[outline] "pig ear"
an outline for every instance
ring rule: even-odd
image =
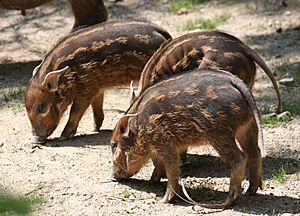
[[[138,114],[128,114],[130,115],[126,115],[121,118],[119,124],[120,131],[122,135],[123,136],[128,137],[131,130],[134,134],[137,134],[137,128],[136,119],[134,117]]]
[[[43,59],[40,64],[35,67],[32,74],[32,77],[34,77],[37,73],[42,65],[44,61]]]
[[[130,103],[131,105],[132,101],[134,101],[136,97],[133,86],[133,81],[131,81],[130,86]]]
[[[69,69],[69,66],[67,66],[64,68],[59,70],[53,71],[47,74],[42,84],[42,86],[45,90],[46,89],[51,92],[56,92],[58,89],[58,82],[61,75]]]

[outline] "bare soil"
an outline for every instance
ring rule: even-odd
[[[264,138],[267,155],[263,160],[264,172],[264,189],[258,191],[258,195],[249,197],[242,196],[231,209],[220,211],[204,209],[187,203],[177,198],[172,204],[163,204],[159,202],[166,189],[166,179],[159,184],[151,184],[149,180],[153,168],[151,162],[131,179],[125,182],[118,183],[110,181],[111,165],[111,153],[109,143],[111,132],[121,114],[120,110],[125,110],[129,104],[127,88],[108,91],[105,96],[105,118],[103,127],[99,134],[91,132],[93,124],[92,113],[89,108],[81,121],[75,138],[68,141],[57,141],[67,119],[67,112],[57,129],[44,146],[34,146],[30,143],[31,133],[30,123],[26,115],[21,90],[27,85],[33,69],[48,51],[59,39],[70,31],[73,21],[71,13],[67,6],[60,1],[27,11],[27,16],[23,17],[19,11],[0,11],[0,186],[22,194],[38,194],[44,197],[44,202],[32,215],[192,215],[196,214],[225,215],[300,215],[300,118],[295,111],[291,121],[271,126],[263,125]],[[300,73],[299,65],[300,59],[300,6],[298,0],[287,1],[288,7],[281,6],[278,1],[267,1],[263,4],[257,1],[212,1],[200,5],[186,14],[181,15],[169,13],[167,1],[153,0],[125,0],[114,4],[109,2],[105,2],[109,8],[110,19],[121,18],[145,19],[165,27],[175,37],[187,32],[182,27],[189,19],[208,18],[225,12],[230,13],[231,18],[223,24],[219,25],[218,29],[234,34],[255,49],[266,61],[274,72],[281,64],[291,69],[296,68],[295,76]],[[229,169],[219,158],[215,151],[209,147],[190,149],[187,160],[188,164],[184,166],[181,174],[190,195],[194,200],[201,202],[223,201],[226,197],[229,185]],[[257,81],[254,87],[254,94],[260,107],[270,107],[271,112],[276,106],[276,96],[270,81],[262,71],[258,70]],[[281,86],[284,103],[299,110],[300,98],[300,88],[296,85],[289,87]],[[280,184],[274,176],[283,166],[285,171],[282,176],[287,178]],[[4,99],[13,91],[17,92],[17,99]],[[247,187],[248,181],[244,180],[244,187]]]

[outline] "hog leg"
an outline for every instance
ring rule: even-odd
[[[234,138],[228,138],[224,137],[226,138],[218,138],[223,142],[215,143],[213,145],[220,155],[222,159],[226,161],[231,167],[230,184],[229,192],[226,200],[224,204],[223,203],[223,208],[226,208],[232,205],[237,198],[241,195],[242,191],[241,184],[244,178],[245,172],[246,162],[246,158],[243,153],[237,146]]]
[[[103,104],[104,94],[103,90],[100,90],[98,94],[94,97],[92,98],[91,105],[93,110],[94,122],[94,131],[97,133],[102,125],[104,119]]]
[[[75,135],[79,122],[83,115],[85,111],[88,107],[90,103],[90,100],[88,100],[84,99],[86,100],[81,100],[73,101],[73,103],[70,112],[69,119],[61,135],[61,140],[65,140],[71,138]]]
[[[150,180],[151,181],[157,183],[155,182],[160,182],[161,177],[162,178],[165,178],[166,177],[166,173],[164,165],[164,163],[161,157],[157,157],[154,159],[152,159],[152,161],[155,167]]]
[[[165,167],[168,180],[167,189],[165,194],[161,201],[163,203],[167,203],[171,201],[175,194],[174,191],[177,192],[179,191],[179,183],[178,185],[179,171],[180,159],[178,154],[175,149],[170,148],[169,151],[164,153],[163,155],[163,159],[164,167]]]
[[[258,145],[258,130],[257,125],[254,119],[248,123],[249,124],[240,127],[237,131],[237,135],[236,137],[241,147],[245,153],[247,157],[248,161],[249,177],[250,185],[246,193],[246,195],[252,195],[256,193],[259,187],[262,188],[262,162],[261,153],[260,149]]]

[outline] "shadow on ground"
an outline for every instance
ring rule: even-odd
[[[268,34],[255,35],[247,36],[245,39],[246,43],[250,45],[250,46],[254,45],[258,45],[259,47],[260,48],[255,48],[256,51],[270,58],[271,57],[289,55],[299,55],[300,53],[300,49],[295,49],[295,47],[300,47],[300,26],[296,26],[298,27],[292,27],[288,29],[282,30],[281,30],[280,34],[279,32],[275,32]]]
[[[83,147],[105,145],[109,145],[111,136],[112,130],[100,130],[100,132],[98,133],[88,134],[75,136],[74,138],[67,140],[59,140],[59,138],[49,139],[46,143],[42,145],[37,145],[40,147],[46,146],[47,147]]]
[[[287,196],[276,196],[272,194],[258,194],[254,196],[247,196],[243,195],[232,208],[236,211],[254,214],[268,214],[289,213],[296,214],[300,213],[299,204],[300,206],[300,199]],[[228,167],[217,157],[205,155],[188,154],[187,161],[190,163],[184,167],[183,177],[191,176],[192,177],[205,178],[210,177],[214,178],[227,177],[230,171]],[[196,201],[202,203],[222,203],[227,198],[227,192],[215,190],[207,184],[202,184],[191,182],[185,184],[188,194]],[[279,169],[283,166],[287,166],[287,174],[292,174],[300,171],[300,161],[295,159],[272,157],[267,157],[263,159],[264,173],[264,179],[272,179],[274,171]],[[145,191],[148,193],[153,193],[162,198],[166,190],[167,182],[165,178],[159,183],[153,183],[147,180],[137,179],[133,178],[120,183],[122,183],[138,191]],[[177,198],[172,202],[176,205],[190,206],[191,205],[187,203],[178,198]],[[281,206],[274,206],[274,203],[281,203]]]
[[[23,86],[27,85],[28,82],[32,76],[32,72],[35,67],[41,62],[39,61],[32,61],[28,62],[24,62],[4,63],[0,64],[0,72],[1,70],[0,77],[0,89],[3,88],[10,88]]]
[[[247,196],[243,195],[237,200],[235,204],[232,208],[236,211],[244,213],[249,213],[258,215],[262,214],[273,215],[271,214],[285,213],[298,214],[300,213],[300,209],[298,208],[300,204],[300,200],[292,197],[286,196],[277,196],[271,195],[257,194],[253,196]],[[202,187],[196,188],[192,188],[185,186],[187,191],[191,198],[197,202],[202,203],[220,203],[224,202],[227,196],[227,192],[222,191],[218,191],[208,188]],[[145,191],[148,193],[154,193],[157,197],[162,198],[165,192],[167,186],[166,182],[156,183],[155,184],[149,181],[136,179],[130,179],[121,183],[124,184],[136,190],[141,191]],[[176,197],[172,202],[174,205],[189,206],[191,205],[180,199],[181,198]],[[274,203],[281,203],[281,206],[274,206]],[[182,193],[179,194],[182,195]]]
[[[202,178],[215,177],[229,177],[230,172],[230,168],[218,157],[207,155],[188,154],[187,160],[188,164],[184,166],[184,170],[182,172],[182,176],[185,177],[189,176]],[[263,166],[264,170],[263,179],[272,179],[274,172],[279,170],[281,167],[285,166],[287,170],[286,169],[286,174],[293,174],[300,171],[300,161],[296,159],[290,158],[286,158],[278,157],[277,153],[272,156],[268,156],[263,159]]]

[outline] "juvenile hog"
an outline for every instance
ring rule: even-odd
[[[131,177],[151,158],[155,167],[151,181],[159,181],[166,173],[168,180],[168,186],[162,202],[169,202],[174,196],[173,189],[178,192],[179,157],[180,153],[186,151],[188,147],[210,144],[214,147],[221,157],[225,161],[231,166],[230,187],[227,199],[223,204],[209,205],[203,204],[202,206],[210,208],[225,208],[230,206],[242,192],[241,183],[244,178],[245,168],[248,162],[250,185],[246,194],[255,194],[258,188],[262,186],[262,168],[261,153],[258,143],[259,118],[257,109],[250,91],[244,83],[238,78],[229,73],[215,70],[200,69],[171,76],[146,89],[134,102],[129,109],[128,114],[122,117],[117,124],[112,134],[111,143],[113,167],[112,178],[117,181]],[[238,140],[241,150],[237,146],[235,139]]]
[[[71,6],[74,15],[75,21],[73,26],[73,30],[75,30],[79,27],[89,26],[106,21],[108,16],[107,10],[102,0],[67,0]],[[25,10],[34,8],[43,5],[53,0],[0,0],[0,8],[12,10],[21,10],[23,15],[27,15],[26,14]]]
[[[139,85],[139,92],[143,92],[146,88],[161,79],[175,73],[179,73],[198,68],[216,68],[227,71],[237,76],[245,82],[248,87],[252,88],[254,82],[256,71],[255,62],[263,69],[271,80],[276,91],[278,102],[277,112],[282,112],[282,105],[281,96],[275,79],[269,68],[256,52],[245,45],[242,41],[231,35],[217,31],[205,31],[203,32],[197,32],[186,34],[174,39],[168,43],[165,43],[160,50],[153,55],[145,67],[142,73]]]
[[[101,126],[104,117],[102,105],[103,105],[103,91],[107,89],[123,85],[127,85],[132,80],[138,80],[142,70],[147,61],[163,42],[171,38],[167,31],[153,24],[139,21],[111,21],[83,29],[70,34],[60,41],[46,56],[40,65],[35,68],[31,79],[25,91],[25,104],[28,116],[31,122],[33,138],[32,142],[37,143],[41,143],[45,142],[47,137],[54,131],[68,105],[72,104],[70,115],[68,122],[62,133],[61,138],[65,139],[73,137],[75,133],[79,122],[83,114],[90,104],[93,109],[95,125],[95,131],[98,131]]]

